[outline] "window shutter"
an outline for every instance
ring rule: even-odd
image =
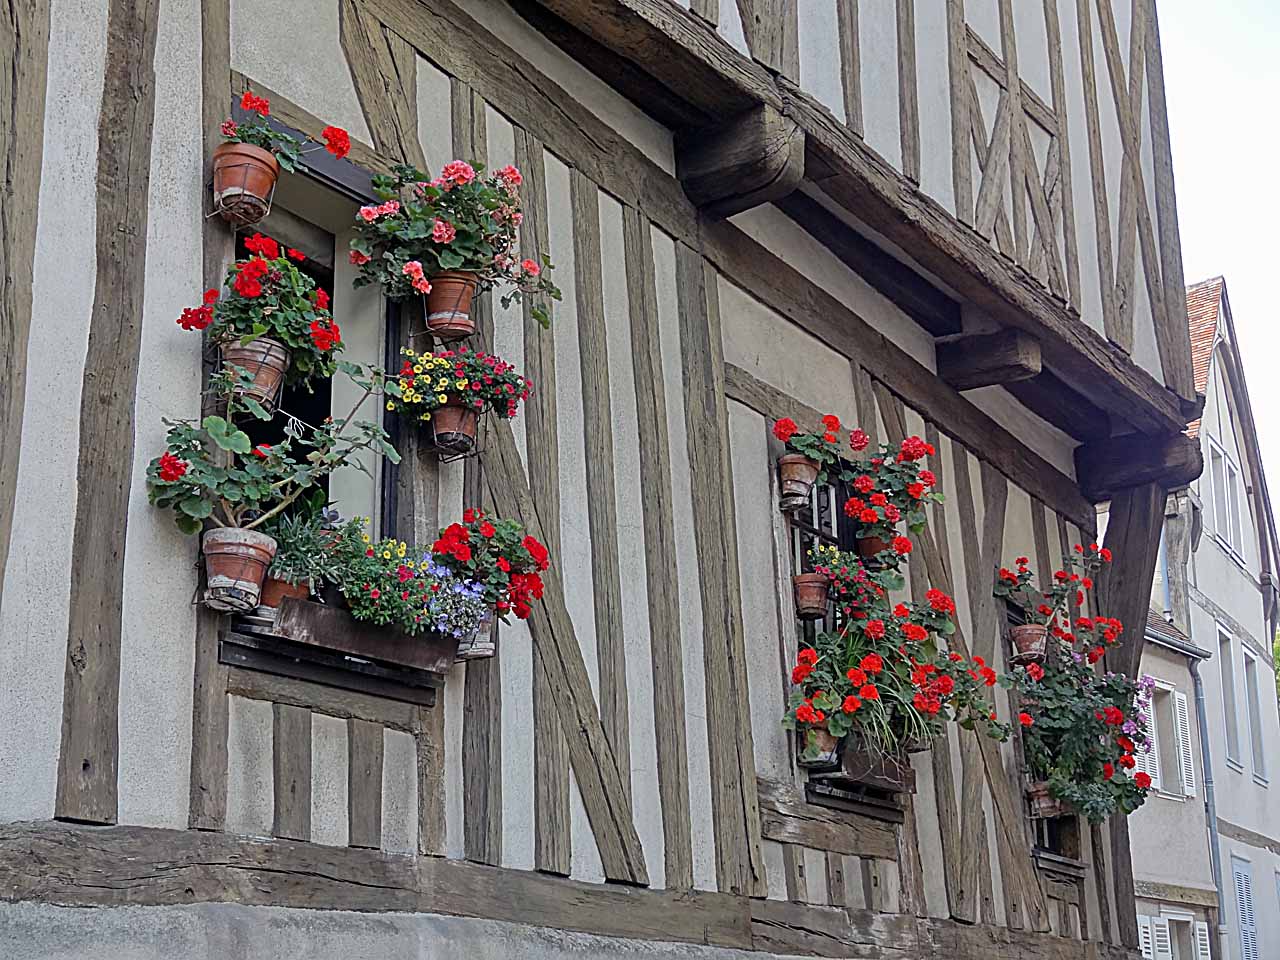
[[[1152,943],[1151,922],[1151,918],[1144,916],[1137,916],[1140,947],[1144,960],[1154,960]]]
[[[1239,861],[1233,861],[1233,870],[1242,948],[1242,960],[1259,960],[1259,954],[1252,888],[1252,876],[1248,865]]]
[[[1211,953],[1210,932],[1208,924],[1202,921],[1197,921],[1194,925],[1196,960],[1211,960]]]
[[[1156,708],[1154,700],[1148,712],[1147,720],[1143,728],[1148,744],[1148,749],[1145,753],[1139,748],[1135,754],[1136,770],[1145,772],[1150,776],[1153,789],[1160,789],[1162,785],[1159,756],[1160,756],[1157,734],[1157,726],[1154,714]]]
[[[1185,796],[1195,796],[1197,790],[1194,757],[1187,697],[1182,693],[1174,692],[1175,722],[1179,745],[1179,751],[1183,788]]]
[[[1152,947],[1154,960],[1174,960],[1169,919],[1153,917],[1150,921]]]

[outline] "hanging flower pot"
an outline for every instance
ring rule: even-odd
[[[475,449],[479,412],[473,407],[465,403],[459,398],[450,396],[447,402],[433,412],[430,421],[433,436],[432,445],[441,452],[458,455],[467,455]]]
[[[285,597],[289,597],[304,601],[310,598],[310,581],[303,581],[293,584],[273,576],[269,576],[264,580],[259,605],[263,607],[276,608]]]
[[[259,605],[261,590],[266,571],[275,553],[277,545],[274,539],[257,531],[236,527],[219,527],[207,531],[203,538],[203,550],[205,557],[207,584],[204,600],[206,606],[222,612],[242,612],[251,610]]]
[[[830,583],[828,575],[816,573],[805,573],[793,577],[793,586],[797,616],[805,620],[818,620],[826,616]]]
[[[819,463],[802,454],[788,453],[779,458],[778,463],[781,486],[780,509],[787,512],[801,508],[809,503],[811,489],[819,471]]]
[[[890,543],[884,539],[874,536],[860,537],[855,540],[855,551],[869,570],[876,570],[882,568],[883,562],[878,558],[882,552],[890,549]]]
[[[260,337],[243,346],[239,341],[224,341],[221,347],[223,364],[233,364],[245,370],[253,382],[242,389],[237,389],[237,393],[250,397],[259,402],[268,414],[273,413],[283,380],[291,362],[291,352],[283,343],[267,337]]]
[[[456,661],[490,658],[494,657],[496,653],[496,643],[494,637],[494,623],[492,617],[482,622],[472,634],[461,639],[458,646],[456,656]]]
[[[1047,645],[1047,626],[1043,624],[1021,624],[1010,627],[1009,634],[1015,648],[1015,652],[1010,661],[1016,664],[1041,663],[1045,660]]]
[[[431,289],[427,296],[427,312],[426,325],[428,332],[443,342],[449,342],[473,335],[476,330],[475,322],[470,313],[472,299],[477,289],[477,279],[474,273],[459,271],[445,271],[430,278]]]
[[[812,727],[807,732],[801,754],[797,759],[798,766],[808,769],[829,769],[839,766],[843,739],[836,737],[824,727]]]
[[[1050,819],[1066,815],[1071,812],[1063,801],[1052,796],[1047,782],[1039,781],[1028,786],[1026,792],[1030,808],[1030,816],[1035,819]]]
[[[221,217],[229,223],[244,225],[256,224],[268,214],[280,167],[279,162],[270,150],[245,142],[225,142],[216,147],[213,157],[213,196],[215,208]]]

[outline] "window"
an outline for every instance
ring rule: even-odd
[[[1158,917],[1138,916],[1139,944],[1142,955],[1147,960],[1211,960],[1209,927],[1206,922],[1196,920],[1193,915],[1181,911],[1164,912]]]
[[[1221,677],[1226,739],[1226,753],[1227,759],[1238,766],[1240,762],[1240,741],[1235,692],[1234,661],[1231,636],[1219,626],[1219,639],[1218,662]]]
[[[1254,778],[1265,780],[1267,776],[1263,735],[1257,659],[1250,651],[1244,650],[1244,671],[1246,690],[1246,704],[1248,719]]]
[[[1210,472],[1211,476],[1215,535],[1234,555],[1239,556],[1243,547],[1242,521],[1240,495],[1240,478],[1238,470],[1224,451],[1210,440]]]
[[[1145,731],[1150,742],[1150,751],[1136,754],[1137,770],[1145,772],[1151,777],[1153,786],[1164,795],[1170,797],[1194,796],[1196,792],[1196,776],[1187,697],[1169,684],[1160,684],[1154,692],[1150,714]]]
[[[846,484],[837,482],[833,484],[815,485],[811,488],[809,505],[789,514],[789,527],[793,572],[798,573],[813,569],[808,553],[815,545],[824,544],[835,546],[842,550],[854,550],[853,534],[856,526],[846,520],[842,507],[851,494]],[[812,641],[816,633],[834,627],[828,615],[827,621],[801,621],[801,641]]]
[[[1253,899],[1251,865],[1246,861],[1232,857],[1232,868],[1241,942],[1242,960],[1260,960],[1260,956]]]

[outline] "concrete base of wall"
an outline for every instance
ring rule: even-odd
[[[70,908],[34,903],[0,904],[0,957],[16,960],[237,960],[630,960],[634,958],[670,958],[674,960],[782,960],[778,955],[701,946],[605,938],[518,924],[432,915],[395,915],[217,904],[159,907]]]

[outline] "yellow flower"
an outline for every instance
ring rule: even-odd
[[[388,550],[384,550],[382,554],[384,559],[389,559],[392,557],[392,553]]]
[[[395,403],[392,401],[387,401],[386,406],[387,411],[395,411]]]
[[[424,413],[420,415],[419,420],[425,422],[430,420],[431,416],[429,412],[428,413]]]
[[[464,378],[456,380],[455,384],[456,388],[461,390],[466,388],[469,382]]]
[[[449,382],[447,378],[442,378],[436,382],[436,390],[442,390],[447,389]]]
[[[447,401],[447,396],[444,394],[439,394],[437,397],[438,402],[441,404],[445,404]]]
[[[410,569],[414,569],[414,562],[412,560],[406,561],[405,566]]]
[[[423,368],[421,364],[413,365],[413,372],[416,374],[420,374],[423,372]]]
[[[363,542],[367,544],[371,542],[370,534],[364,533],[362,537]]]

